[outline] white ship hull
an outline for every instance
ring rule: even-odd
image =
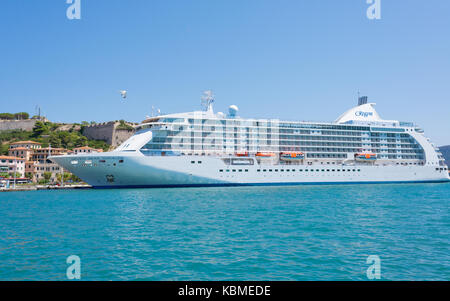
[[[329,165],[325,164],[301,165],[267,165],[263,164],[245,165],[227,165],[221,158],[204,156],[145,156],[137,152],[132,154],[126,154],[119,152],[112,152],[88,156],[64,156],[52,157],[52,159],[93,187],[103,188],[124,187],[165,187],[188,186],[206,186],[261,185],[310,184],[378,183],[431,182],[445,182],[450,181],[448,171],[433,166],[397,165],[386,166],[380,165]]]

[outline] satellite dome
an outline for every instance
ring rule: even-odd
[[[218,112],[217,115],[218,118],[224,118],[225,116],[226,115],[222,112]]]
[[[230,105],[229,108],[229,116],[232,117],[236,117],[237,114],[239,110],[237,106],[235,105]]]

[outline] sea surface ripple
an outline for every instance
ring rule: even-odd
[[[92,190],[13,192],[0,193],[0,280],[66,280],[67,257],[72,254],[81,257],[81,280],[367,280],[367,257],[374,254],[381,258],[381,280],[450,280],[450,184],[385,184],[381,185],[336,185],[198,188]]]

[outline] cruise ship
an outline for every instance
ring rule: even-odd
[[[359,97],[358,105],[347,111],[333,122],[282,121],[277,119],[247,119],[239,117],[236,105],[230,106],[227,114],[213,111],[213,96],[207,93],[203,110],[185,113],[171,114],[149,117],[136,127],[135,134],[113,151],[96,154],[52,156],[48,157],[95,188],[154,187],[214,186],[257,185],[372,183],[393,183],[444,182],[449,181],[449,173],[439,149],[424,135],[424,131],[412,123],[382,119],[375,109],[375,103],[369,103],[367,97]]]

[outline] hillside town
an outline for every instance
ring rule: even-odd
[[[58,179],[58,175],[68,172],[59,168],[61,167],[48,159],[49,156],[85,153],[94,153],[103,152],[103,149],[96,149],[86,146],[74,148],[73,150],[69,150],[62,148],[52,148],[51,146],[43,148],[41,143],[30,141],[20,141],[11,143],[8,156],[0,156],[0,170],[3,172],[11,173],[16,175],[17,180],[22,181],[29,180],[33,182],[42,182],[42,180],[52,182],[56,182]]]
[[[114,121],[102,123],[86,122],[79,124],[61,124],[53,123],[40,116],[29,117],[26,113],[11,114],[7,113],[0,113],[0,188],[4,189],[24,185],[53,185],[58,186],[66,184],[81,183],[83,181],[47,158],[50,156],[78,154],[98,153],[114,149],[134,133],[133,124],[123,121]]]

